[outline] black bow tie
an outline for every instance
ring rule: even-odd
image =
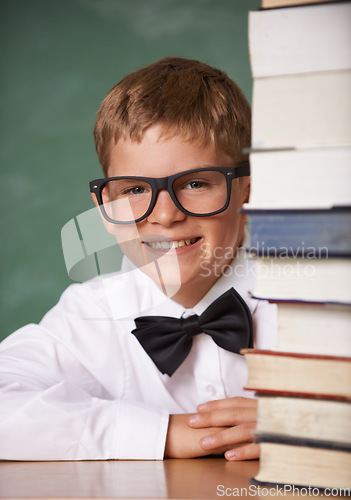
[[[170,377],[184,360],[190,352],[194,335],[205,333],[211,336],[217,345],[231,352],[240,353],[241,348],[253,347],[253,330],[251,314],[245,300],[232,288],[216,299],[200,316],[195,314],[187,318],[175,318],[163,316],[148,316],[136,318],[135,323],[137,328],[132,331],[142,346],[162,373],[167,373]]]

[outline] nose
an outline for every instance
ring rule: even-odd
[[[153,210],[147,218],[148,222],[161,224],[161,225],[166,227],[171,226],[174,222],[178,222],[183,220],[186,218],[186,214],[181,211],[175,204],[172,199],[169,193],[165,190],[161,190],[158,194],[156,200]]]

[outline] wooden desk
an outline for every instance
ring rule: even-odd
[[[161,499],[165,498],[176,499],[200,499],[229,498],[225,495],[218,495],[217,487],[223,484],[222,488],[249,488],[249,479],[257,473],[259,461],[237,462],[229,462],[222,458],[199,458],[197,459],[172,459],[161,461],[103,461],[69,462],[0,462],[0,498],[85,498],[116,498]]]

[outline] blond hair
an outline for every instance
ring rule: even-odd
[[[251,113],[250,106],[239,87],[222,71],[195,60],[179,58],[165,58],[132,73],[125,77],[111,89],[103,101],[97,115],[94,131],[95,147],[105,175],[107,174],[111,146],[123,137],[138,142],[142,140],[144,132],[150,127],[157,124],[162,127],[162,136],[168,138],[179,136],[188,141],[197,141],[203,144],[212,142],[217,150],[225,153],[238,164],[247,158],[241,150],[250,145],[250,124]]]

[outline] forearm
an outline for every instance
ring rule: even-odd
[[[121,400],[107,400],[94,397],[68,382],[62,382],[45,390],[35,391],[16,390],[15,384],[0,390],[0,460],[83,460],[128,459],[162,459],[168,420],[168,414],[166,410],[149,407],[145,405]]]

